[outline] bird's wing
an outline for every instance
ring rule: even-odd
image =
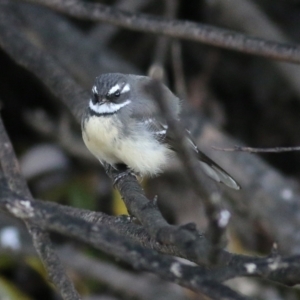
[[[192,137],[189,131],[186,129],[186,137],[191,147],[195,152],[200,163],[200,165],[204,172],[211,178],[218,182],[220,182],[233,189],[239,190],[240,186],[229,174],[205,154],[199,150]],[[148,130],[152,133],[154,138],[160,143],[164,143],[168,145],[169,148],[176,152],[177,152],[178,143],[175,138],[168,126],[162,117],[152,115],[147,117],[145,115],[138,120],[145,126],[147,126]]]
[[[148,130],[158,142],[162,144],[165,143],[166,137],[167,137],[168,127],[166,123],[163,119],[163,118],[158,115],[150,114],[152,115],[145,115],[139,116],[135,115],[134,118],[138,120],[138,123],[147,128],[147,132]]]
[[[222,168],[206,155],[202,152],[199,150],[192,137],[189,131],[187,129],[186,132],[186,137],[191,147],[195,152],[200,163],[200,165],[203,171],[211,178],[218,182],[220,182],[233,189],[239,190],[240,189],[240,185]],[[174,151],[177,152],[177,144],[171,134],[167,131],[165,139],[165,142],[169,144]]]

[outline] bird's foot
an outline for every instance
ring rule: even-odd
[[[117,177],[116,175],[114,178],[113,185],[116,185],[120,179],[124,177],[129,175],[137,177],[135,173],[125,165],[121,164],[120,164],[113,166],[114,169],[118,171]]]

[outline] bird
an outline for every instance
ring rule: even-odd
[[[91,91],[91,96],[82,117],[81,127],[83,140],[87,148],[102,164],[106,163],[116,168],[120,165],[126,166],[128,170],[139,176],[156,176],[165,171],[177,154],[177,144],[161,112],[155,99],[155,93],[151,94],[151,90],[145,88],[155,80],[150,77],[130,74],[112,73],[105,73],[97,77]],[[189,132],[186,130],[186,137],[199,162],[199,167],[212,179],[236,190],[240,189],[240,185],[222,168],[206,155],[198,149]],[[181,100],[164,84],[160,83],[161,90],[163,98],[168,102],[178,121],[181,108]]]

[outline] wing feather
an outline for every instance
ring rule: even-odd
[[[240,185],[223,169],[205,154],[199,150],[192,137],[188,129],[186,132],[186,136],[191,147],[195,152],[200,162],[200,165],[204,172],[211,178],[218,182],[220,182],[231,188],[236,190],[240,189]],[[175,140],[164,119],[159,115],[154,115],[153,113],[146,115],[139,115],[135,114],[134,117],[142,126],[146,126],[153,136],[159,143],[163,143],[167,144],[169,148],[176,152],[177,152],[177,144]]]
[[[235,179],[234,179],[222,168],[206,155],[201,151],[199,150],[192,137],[189,131],[187,130],[186,129],[187,134],[186,136],[190,145],[195,152],[200,162],[200,165],[203,171],[211,178],[218,182],[220,182],[233,189],[239,190],[241,186],[237,183]],[[172,139],[172,137],[167,134],[166,141],[171,144],[171,148],[175,150],[176,152],[176,143],[174,143],[174,139]]]

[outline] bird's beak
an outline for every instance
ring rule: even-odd
[[[101,105],[109,101],[105,98],[102,98],[100,102],[98,103]]]

